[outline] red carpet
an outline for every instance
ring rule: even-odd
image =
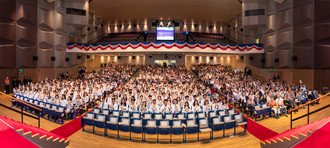
[[[34,134],[39,133],[39,135],[46,135],[46,137],[51,137],[56,138],[63,139],[64,137],[50,132],[41,128],[40,128],[23,123],[10,119],[6,117],[0,116],[0,119],[5,122],[12,127],[14,131],[18,130],[19,129],[23,129],[25,133],[26,132],[31,131],[33,135]]]
[[[247,121],[247,128],[246,130],[251,134],[260,140],[264,141],[265,140],[269,138],[273,137],[280,134],[278,134],[278,133],[268,128],[267,128],[251,119],[245,116],[244,117]],[[237,113],[241,113],[236,109],[235,109]],[[233,108],[233,106],[231,105],[228,106],[231,108]]]
[[[308,137],[303,141],[296,145],[295,148],[309,148],[313,147],[316,148],[329,147],[330,135],[330,122],[327,123],[327,124],[318,130],[314,132],[311,136]]]
[[[276,139],[278,138],[283,139],[285,137],[291,137],[291,135],[297,136],[298,137],[300,133],[308,135],[307,134],[307,132],[310,131],[315,131],[319,128],[323,126],[329,122],[330,121],[330,117],[319,120],[312,123],[304,125],[305,126],[301,126],[291,129],[290,129],[279,134],[273,137],[271,137],[265,140],[271,141],[271,139]]]
[[[4,120],[0,119],[0,139],[1,147],[8,148],[6,147],[15,148],[23,148],[21,147],[28,148],[38,148],[38,146],[37,146],[16,132],[13,128],[8,125],[7,124]]]
[[[53,133],[57,135],[59,135],[63,137],[67,138],[81,129],[81,119],[85,116],[83,115],[73,120],[72,121],[65,124],[51,131]]]
[[[249,118],[245,118],[247,119],[247,131],[254,136],[259,139],[262,140],[262,141],[274,136],[278,135],[278,133],[272,130],[267,128],[260,124],[254,121]]]

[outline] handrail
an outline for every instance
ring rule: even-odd
[[[306,107],[306,106],[316,102],[325,97],[329,95],[330,95],[330,93],[328,93],[314,100],[310,101],[309,102],[298,107],[293,109],[290,109],[289,112],[290,113],[304,107]]]
[[[34,106],[19,99],[13,97],[2,92],[0,92],[0,94],[2,94],[6,96],[11,98],[12,99],[25,105],[36,110],[41,111],[42,111],[42,109],[38,107]]]
[[[327,105],[315,110],[311,112],[310,111],[310,106],[313,102],[314,103],[319,100],[326,96],[330,95],[330,93],[326,94],[320,97],[319,98],[309,102],[301,106],[296,108],[289,111],[290,115],[290,127],[292,130],[292,122],[298,120],[307,116],[307,124],[309,124],[309,118],[310,120],[309,116],[320,111],[325,109],[329,107],[330,107],[330,104],[327,104]],[[292,116],[292,112],[299,109],[303,107],[304,107],[307,106],[307,113],[298,117],[297,117],[293,119]]]
[[[31,105],[25,102],[15,98],[2,92],[0,92],[0,94],[2,94],[13,99],[14,100],[31,108],[32,108],[38,112],[35,116],[28,114],[23,111],[23,106],[21,106],[20,111],[17,110],[1,103],[0,102],[0,106],[4,107],[8,109],[17,113],[20,113],[21,115],[21,122],[24,123],[24,119],[23,117],[24,115],[38,120],[38,128],[40,128],[40,114],[42,111],[42,109],[38,107]]]

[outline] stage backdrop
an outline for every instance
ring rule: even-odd
[[[93,44],[71,43],[67,43],[67,52],[90,53],[119,53],[128,52],[132,53],[137,52],[141,53],[142,52],[164,52],[169,53],[167,52],[173,53],[177,52],[198,53],[226,53],[241,54],[260,53],[264,53],[263,44],[227,44],[197,43],[175,42],[139,42],[137,43],[109,43]]]

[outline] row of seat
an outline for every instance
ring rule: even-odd
[[[95,127],[104,128],[104,135],[107,136],[108,134],[107,130],[113,130],[117,131],[117,136],[119,139],[119,131],[124,132],[129,132],[130,134],[129,140],[133,139],[132,138],[132,133],[138,134],[142,134],[142,141],[146,141],[145,134],[157,134],[157,142],[159,142],[158,135],[170,135],[170,142],[172,142],[172,135],[182,135],[183,137],[182,142],[186,142],[186,134],[192,134],[197,133],[198,135],[197,139],[199,142],[199,133],[210,133],[210,139],[214,139],[213,132],[216,131],[223,131],[223,136],[225,136],[225,129],[234,129],[234,134],[236,134],[236,126],[244,126],[244,133],[247,126],[247,122],[242,116],[241,114],[226,114],[222,116],[208,116],[208,117],[201,115],[204,113],[197,113],[196,117],[194,113],[182,114],[177,114],[177,117],[173,114],[161,114],[141,113],[137,114],[135,113],[131,113],[131,116],[124,115],[125,111],[118,116],[116,112],[113,112],[116,114],[107,115],[100,113],[88,112],[82,120],[81,125],[84,131],[84,126],[88,125],[93,127],[93,133],[95,133]]]
[[[158,113],[142,112],[144,113],[138,112],[133,112],[117,110],[103,109],[98,108],[94,108],[92,111],[92,113],[97,114],[103,114],[109,116],[109,115],[125,117],[134,118],[154,119],[171,119],[175,118],[182,119],[201,118],[210,117],[220,116],[231,115],[237,114],[235,110],[233,109],[224,110],[220,110],[205,112],[198,112],[180,113],[182,112],[176,113]]]
[[[64,123],[65,107],[58,105],[46,102],[41,101],[36,99],[25,97],[26,96],[15,94],[17,95],[13,96],[31,105],[41,109],[40,116],[43,117],[46,115],[48,115],[48,119],[53,119],[54,121],[61,120],[59,121],[63,124]],[[37,114],[39,113],[39,112],[30,107],[25,105],[26,104],[21,103],[18,101],[12,101],[13,106],[19,107],[23,107],[23,109],[28,110]]]

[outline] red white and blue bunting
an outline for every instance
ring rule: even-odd
[[[220,43],[216,44],[210,43],[198,43],[176,42],[139,42],[137,43],[103,43],[93,44],[71,43],[67,43],[67,52],[71,52],[94,53],[105,53],[105,52],[109,53],[116,52],[199,52],[222,53],[264,53],[263,44],[226,44]]]

